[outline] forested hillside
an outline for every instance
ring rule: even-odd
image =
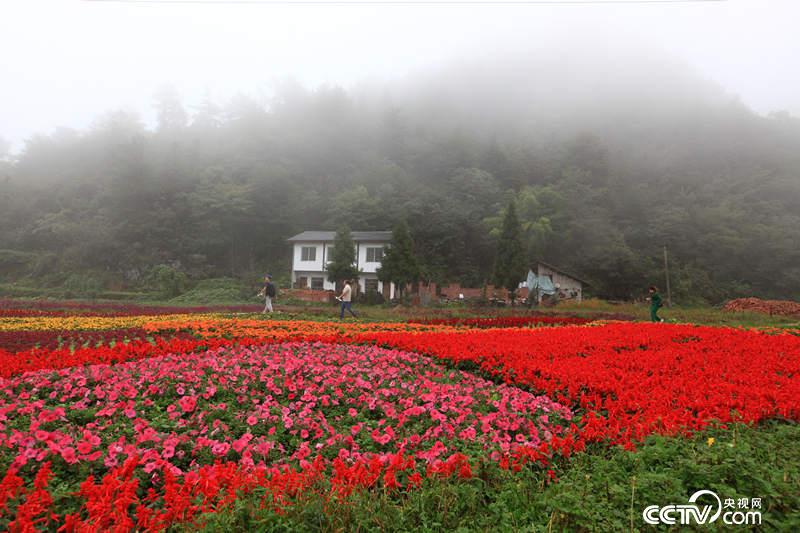
[[[615,299],[639,296],[646,285],[663,282],[662,249],[669,246],[675,298],[681,301],[716,301],[739,295],[800,298],[800,120],[785,113],[759,116],[721,89],[680,64],[665,59],[598,61],[521,57],[453,65],[390,84],[308,89],[284,82],[268,97],[239,96],[230,102],[185,106],[176,93],[165,89],[156,95],[157,126],[149,129],[138,116],[111,111],[85,132],[63,129],[28,140],[21,154],[0,161],[0,275],[2,281],[53,287],[79,278],[117,289],[141,287],[158,265],[169,265],[193,280],[226,276],[246,278],[265,271],[286,275],[291,261],[287,237],[306,229],[336,229],[342,222],[357,230],[389,229],[402,218],[409,223],[426,279],[478,286],[491,276],[495,241],[504,206],[515,197],[530,257],[543,259],[589,279],[594,294]]]

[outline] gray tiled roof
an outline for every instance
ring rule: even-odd
[[[351,235],[354,241],[359,242],[387,242],[391,240],[392,231],[352,231]],[[286,240],[291,242],[304,241],[313,241],[317,242],[324,241],[333,241],[335,236],[335,231],[305,231]]]
[[[581,278],[567,272],[566,272],[559,268],[553,265],[540,260],[536,262],[554,271],[564,275],[573,279],[580,282],[585,285],[591,285],[590,283]]]

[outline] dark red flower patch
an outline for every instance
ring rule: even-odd
[[[141,328],[122,328],[107,330],[68,330],[0,331],[0,350],[14,353],[34,349],[55,350],[61,348],[70,348],[74,349],[107,345],[136,340],[145,340],[149,334]]]
[[[540,326],[578,325],[587,324],[593,320],[579,317],[553,316],[547,315],[533,315],[531,316],[511,316],[486,318],[476,317],[471,318],[463,317],[435,319],[413,319],[407,322],[412,323],[435,325],[460,326],[483,329],[490,328],[504,328],[515,327],[513,328]]]
[[[44,301],[0,299],[0,317],[77,316],[125,316],[148,315],[163,315],[216,312],[258,312],[263,309],[263,305],[204,306],[157,306],[128,303],[81,301]]]

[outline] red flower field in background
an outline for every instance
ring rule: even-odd
[[[514,329],[404,335],[389,333],[361,335],[362,339],[431,355],[458,363],[472,363],[507,382],[523,385],[548,394],[562,403],[585,409],[588,413],[582,425],[581,436],[588,441],[604,440],[628,446],[652,433],[673,434],[705,428],[712,420],[754,422],[775,416],[800,421],[800,337],[788,333],[770,334],[749,330],[698,326],[631,323],[614,323],[595,327],[569,327],[528,330]]]
[[[409,320],[409,323],[414,323],[434,325],[462,326],[472,328],[499,328],[541,326],[574,325],[580,325],[589,323],[593,320],[587,318],[543,315],[535,315],[531,316],[506,316],[486,318],[470,318],[466,317],[456,318],[424,319],[415,319]]]

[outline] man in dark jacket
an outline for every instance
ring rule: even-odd
[[[663,306],[662,298],[658,291],[657,287],[653,286],[649,287],[650,298],[649,296],[650,304],[650,315],[651,321],[656,322],[663,322],[663,319],[659,318],[657,314],[658,310]]]
[[[265,298],[265,307],[263,313],[273,312],[272,300],[276,295],[276,290],[274,285],[271,281],[271,275],[268,274],[265,278],[264,282],[264,286],[262,290],[263,295]]]

